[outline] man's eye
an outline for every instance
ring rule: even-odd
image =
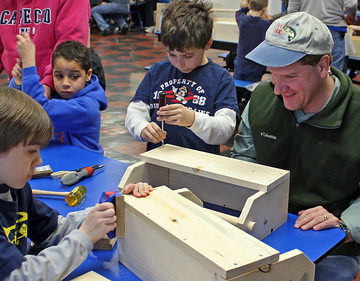
[[[55,75],[56,79],[61,79],[62,77],[62,75],[58,74],[59,75]]]
[[[77,75],[73,75],[72,78],[74,80],[78,79],[79,76]]]

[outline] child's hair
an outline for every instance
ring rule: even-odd
[[[250,0],[249,3],[250,6],[252,10],[256,11],[260,11],[264,9],[264,8],[268,6],[268,0]]]
[[[50,142],[53,131],[53,125],[48,115],[39,103],[21,91],[7,87],[0,87],[0,153],[5,152],[18,145],[22,142],[25,145],[41,145],[39,146],[44,147]]]
[[[68,61],[73,61],[73,60],[80,64],[81,68],[85,70],[87,72],[91,67],[91,63],[90,50],[80,42],[79,41],[69,40],[70,41],[65,41],[59,44],[54,51],[52,57],[52,67],[54,67],[54,62],[57,58],[61,57]]]
[[[199,48],[204,49],[211,38],[212,34],[213,22],[211,11],[212,6],[210,3],[206,3],[201,0],[172,0],[169,4],[164,13],[161,25],[161,42],[172,51],[173,50],[183,51],[192,48]]]

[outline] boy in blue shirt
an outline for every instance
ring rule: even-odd
[[[44,95],[45,91],[37,72],[35,58],[35,46],[31,40],[28,32],[17,36],[17,49],[21,60],[14,67],[12,73],[14,78],[10,82],[9,86],[22,90],[41,104],[52,120],[54,127],[54,135],[53,139],[58,142],[72,145],[95,152],[102,154],[104,149],[99,145],[100,135],[101,116],[100,111],[106,109],[107,105],[107,99],[104,90],[100,85],[97,76],[92,75],[91,62],[89,50],[81,43],[77,41],[66,41],[59,44],[52,55],[53,78],[55,91],[49,101]]]
[[[205,56],[205,51],[209,49],[212,43],[212,34],[213,22],[210,11],[212,6],[201,1],[172,0],[166,10],[163,17],[161,31],[161,39],[170,60],[157,63],[150,68],[137,90],[127,110],[125,125],[132,136],[138,141],[146,141],[148,150],[160,146],[162,141],[167,143],[218,154],[220,153],[220,144],[225,143],[232,135],[235,128],[238,106],[233,79],[228,71],[213,62]],[[166,94],[167,105],[158,108],[160,94]],[[161,129],[161,121],[164,121],[164,130]]]
[[[114,229],[116,225],[116,218],[113,204],[108,202],[99,204],[81,211],[69,213],[66,217],[60,216],[57,211],[51,208],[41,201],[34,198],[28,181],[33,175],[35,166],[41,165],[40,148],[45,146],[51,139],[53,131],[52,123],[48,115],[40,105],[27,95],[17,90],[6,87],[0,87],[0,254],[0,272],[1,280],[62,280],[75,269],[85,260],[92,249],[95,242]],[[144,197],[148,195],[152,188],[144,183],[126,185],[122,192],[127,194],[132,192],[137,197]],[[41,248],[46,248],[37,255],[28,255],[27,244],[28,239]]]
[[[260,81],[263,75],[266,71],[266,67],[244,57],[264,40],[266,31],[272,22],[267,13],[268,0],[246,0],[242,2],[242,8],[236,12],[236,19],[239,30],[239,38],[237,48],[237,55],[234,61],[234,78],[236,79],[254,82]]]

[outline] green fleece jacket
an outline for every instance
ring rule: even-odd
[[[348,207],[351,200],[355,199],[359,196],[360,166],[360,88],[353,85],[350,79],[341,72],[332,67],[333,74],[339,78],[341,86],[338,94],[326,106],[323,110],[302,123],[297,123],[292,112],[284,108],[281,96],[274,95],[272,83],[259,86],[253,93],[249,105],[249,121],[256,151],[256,158],[258,163],[284,169],[290,170],[290,185],[289,212],[296,213],[301,210],[321,205],[338,217]],[[356,243],[349,243],[339,248],[337,253],[349,255],[360,255],[360,245]]]

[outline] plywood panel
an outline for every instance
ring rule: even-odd
[[[136,273],[140,273],[150,280],[210,280],[188,277],[189,279],[184,278],[185,270],[194,275],[196,271],[203,272],[210,272],[211,277],[215,274],[225,279],[231,278],[259,267],[263,265],[277,261],[279,257],[279,252],[241,230],[226,222],[167,188],[163,186],[155,189],[149,197],[138,199],[132,196],[125,196],[126,234],[124,239],[119,239],[120,247],[121,261],[130,266]],[[169,270],[167,278],[161,279],[158,275],[160,270]],[[158,270],[154,270],[158,263],[162,264]],[[152,254],[152,259],[145,258]],[[170,267],[176,267],[173,272]],[[180,261],[184,261],[183,265]],[[174,257],[170,258],[175,253]]]
[[[268,191],[283,182],[289,179],[289,171],[278,169],[257,164],[203,152],[167,144],[156,149],[141,154],[140,158],[145,162],[192,174],[195,174],[203,177],[217,180],[261,191]]]

